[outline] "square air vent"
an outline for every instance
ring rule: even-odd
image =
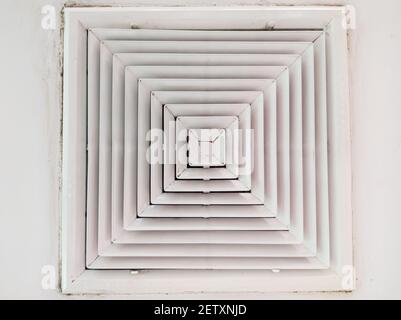
[[[352,286],[344,287],[352,264],[350,185],[350,142],[348,118],[347,42],[343,7],[276,7],[150,8],[65,8],[63,154],[63,265],[63,290],[67,292],[154,293],[167,292],[349,290]]]

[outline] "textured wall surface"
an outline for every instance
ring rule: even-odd
[[[0,5],[1,36],[0,65],[0,287],[0,298],[10,298],[69,299],[55,290],[42,289],[42,273],[53,266],[57,277],[60,202],[59,191],[60,158],[61,81],[59,63],[60,31],[60,18],[55,30],[44,30],[41,26],[41,10],[44,5],[53,5],[58,12],[65,3],[60,0],[1,0]],[[397,0],[303,1],[250,1],[226,0],[214,1],[202,0],[130,1],[103,1],[125,5],[184,4],[188,5],[277,4],[352,4],[356,10],[356,28],[349,34],[352,136],[354,252],[357,277],[356,290],[352,293],[254,294],[250,295],[232,294],[228,295],[202,294],[191,298],[354,298],[401,298],[401,237],[399,229],[401,222],[401,110],[401,21],[399,17],[401,2]],[[93,4],[102,1],[84,1]]]

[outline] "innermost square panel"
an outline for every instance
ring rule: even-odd
[[[238,149],[239,145],[237,136],[238,132],[239,119],[236,115],[231,116],[177,116],[176,127],[177,132],[176,136],[178,149],[177,147],[177,179],[186,171],[200,169],[205,173],[199,177],[207,181],[212,178],[209,172],[216,167],[226,170],[231,174],[233,178],[238,178]],[[241,146],[245,154],[245,158],[251,156],[250,144],[248,149],[243,146]],[[250,113],[245,110],[247,117],[248,127],[250,127]],[[218,106],[215,110],[222,110]],[[250,163],[250,159],[246,162]],[[234,156],[231,155],[235,152]]]
[[[206,168],[219,166],[225,166],[226,161],[225,152],[226,147],[225,138],[225,129],[190,129],[188,132],[188,165],[194,167],[202,167]]]

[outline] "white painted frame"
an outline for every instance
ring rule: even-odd
[[[217,292],[249,292],[317,290],[344,290],[342,271],[344,267],[352,267],[352,250],[350,160],[350,151],[346,34],[344,27],[344,12],[342,7],[259,7],[167,8],[70,8],[65,10],[65,29],[63,127],[62,250],[62,288],[65,293],[120,293],[150,293]],[[275,28],[322,28],[330,35],[327,42],[328,118],[328,136],[331,146],[328,160],[330,192],[330,224],[332,248],[331,253],[332,258],[331,269],[323,272],[293,271],[274,273],[267,271],[247,272],[247,278],[239,271],[153,271],[133,276],[127,271],[99,271],[85,270],[85,223],[86,121],[86,107],[85,74],[78,70],[86,70],[86,29],[100,26],[107,27],[116,26],[128,28],[133,20],[139,27],[170,28],[231,28],[235,26],[240,29],[253,28],[264,28],[266,21],[275,21]],[[190,21],[181,19],[183,12],[192,15]],[[160,18],[167,13],[170,19],[164,20]]]

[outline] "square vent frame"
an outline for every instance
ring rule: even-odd
[[[350,136],[348,90],[347,37],[344,7],[338,6],[284,7],[243,6],[239,7],[112,7],[64,8],[63,130],[61,252],[62,292],[70,294],[95,293],[126,294],[145,294],[199,292],[241,292],[298,291],[337,291],[352,290],[354,286],[344,285],[351,268],[353,278],[352,234]],[[180,270],[130,270],[128,263],[126,270],[91,270],[86,268],[86,213],[88,200],[86,192],[87,178],[87,152],[88,140],[93,139],[87,132],[87,71],[88,30],[92,28],[116,28],[129,29],[133,27],[144,29],[235,30],[265,30],[267,25],[271,30],[323,30],[326,35],[326,76],[318,75],[320,81],[327,86],[327,120],[321,110],[316,110],[314,130],[318,131],[327,124],[328,157],[327,162],[329,192],[328,196],[330,229],[329,233],[330,241],[330,265],[328,269],[308,270],[308,260],[294,260],[293,270],[251,270],[255,264],[264,263],[262,258],[243,259],[234,269],[210,270],[191,270],[191,259],[185,259],[188,269]],[[320,135],[315,143],[318,148],[324,148],[324,142]],[[225,264],[233,258],[225,258],[224,262],[215,262]],[[281,262],[279,256],[271,266]],[[117,258],[114,263],[125,264]],[[263,268],[268,269],[270,259]]]

